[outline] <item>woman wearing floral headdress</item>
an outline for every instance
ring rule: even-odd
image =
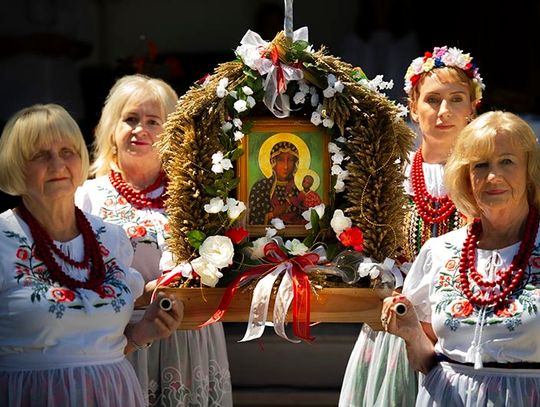
[[[420,148],[411,154],[411,165],[406,168],[405,191],[409,197],[409,204],[404,224],[405,240],[402,250],[402,270],[407,270],[422,246],[431,237],[438,236],[460,227],[465,220],[456,209],[447,194],[443,179],[444,166],[460,132],[476,114],[476,107],[480,101],[484,85],[477,69],[469,55],[456,48],[436,47],[433,51],[413,60],[405,76],[405,88],[409,101],[410,114],[413,121],[418,124],[422,139]],[[404,343],[402,339],[384,332],[374,333],[368,326],[364,325],[351,355],[345,376],[340,397],[340,406],[401,406],[406,407],[415,405],[418,383],[417,375],[408,363]],[[403,283],[397,282],[396,289]]]
[[[272,177],[257,181],[254,185],[251,190],[249,198],[250,216],[249,214],[249,223],[255,225],[262,225],[269,224],[271,219],[276,218],[280,218],[286,224],[301,224],[305,223],[301,215],[301,208],[295,204],[299,191],[295,184],[294,177],[298,166],[299,158],[298,150],[293,143],[285,141],[280,141],[273,146],[270,153],[270,162],[272,170]]]
[[[88,181],[77,191],[76,202],[82,209],[102,217],[105,221],[122,226],[135,250],[133,265],[142,273],[146,283],[145,289],[148,299],[156,284],[156,280],[175,266],[167,243],[170,235],[169,220],[164,207],[164,198],[167,182],[155,144],[163,130],[163,126],[168,114],[174,110],[177,100],[176,92],[164,81],[142,75],[128,75],[119,79],[111,89],[106,101],[96,130],[95,159],[91,169],[97,178]],[[222,325],[218,323],[196,330],[178,330],[169,338],[154,343],[151,347],[140,349],[130,357],[151,406],[232,406],[232,394],[225,339]]]

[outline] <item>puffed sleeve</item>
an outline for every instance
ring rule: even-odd
[[[88,180],[81,186],[76,190],[75,197],[75,205],[85,212],[92,213],[92,203],[90,198],[89,189],[92,180]]]
[[[417,257],[413,263],[410,270],[407,275],[403,288],[403,292],[414,305],[419,318],[422,321],[431,323],[431,305],[429,299],[430,289],[433,277],[432,272],[432,251],[434,240],[430,238],[421,249]]]
[[[131,267],[134,255],[133,248],[129,239],[122,228],[118,227],[114,228],[121,232],[118,235],[118,260],[126,266],[126,281],[135,298],[137,298],[143,294],[144,286],[145,284],[143,276],[135,269]]]

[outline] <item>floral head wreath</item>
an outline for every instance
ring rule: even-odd
[[[475,92],[475,99],[480,101],[482,97],[482,91],[485,87],[477,66],[472,61],[473,58],[468,54],[457,48],[444,46],[434,48],[433,52],[426,52],[424,56],[414,59],[407,70],[405,77],[405,83],[404,90],[410,96],[413,89],[421,78],[423,74],[437,68],[448,67],[453,67],[461,69],[466,73],[468,77],[472,79]]]

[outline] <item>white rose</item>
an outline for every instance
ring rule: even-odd
[[[275,229],[280,230],[285,228],[285,225],[282,219],[278,218],[272,218],[270,222],[274,227]]]
[[[336,234],[336,236],[338,236],[346,229],[351,227],[352,223],[351,219],[345,216],[344,215],[343,211],[339,209],[337,209],[336,211],[335,209],[331,222],[330,220],[330,224],[332,228]]]
[[[234,104],[233,106],[236,111],[239,112],[239,113],[244,111],[247,110],[247,104],[245,100],[237,100]]]
[[[203,257],[199,257],[191,261],[191,265],[193,269],[200,277],[202,284],[206,285],[214,288],[219,280],[223,275],[216,266],[209,262]]]
[[[242,89],[243,93],[247,96],[249,96],[253,94],[253,90],[248,86],[243,86]]]
[[[232,241],[226,236],[218,235],[207,237],[199,248],[199,253],[201,257],[218,268],[222,268],[232,264],[234,253],[234,249]]]

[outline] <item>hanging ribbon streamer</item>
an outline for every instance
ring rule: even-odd
[[[274,308],[275,330],[277,334],[286,339],[290,340],[285,333],[284,324],[291,301],[293,308],[293,332],[295,336],[306,341],[314,340],[310,333],[310,304],[311,288],[308,276],[303,268],[317,264],[320,258],[319,254],[312,252],[297,257],[289,258],[276,242],[270,242],[264,247],[265,259],[271,263],[257,266],[237,277],[227,288],[217,309],[210,319],[199,327],[203,327],[219,321],[223,316],[228,308],[236,292],[243,282],[256,276],[263,276],[255,288],[253,293],[247,330],[242,341],[248,341],[262,336],[265,327],[269,304],[271,297],[272,288],[276,279],[283,274],[282,281],[278,290],[277,303]]]

